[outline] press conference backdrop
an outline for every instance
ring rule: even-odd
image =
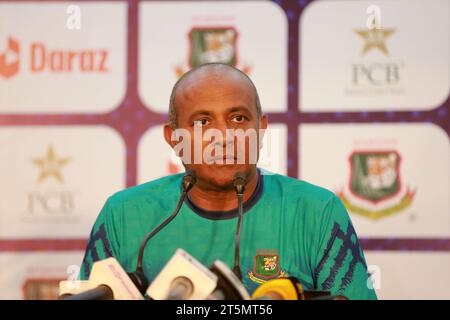
[[[347,207],[361,241],[379,299],[450,298],[450,99],[450,4],[449,0],[381,1],[186,1],[0,1],[0,299],[42,299],[56,297],[58,280],[76,276],[92,225],[107,197],[116,191],[182,170],[162,138],[162,125],[165,121],[171,87],[184,72],[205,62],[220,61],[236,66],[251,77],[259,91],[263,109],[269,116],[271,130],[266,139],[261,162],[262,167],[325,187],[336,193]]]

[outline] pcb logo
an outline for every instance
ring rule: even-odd
[[[237,43],[238,39],[238,32],[233,26],[225,27],[219,27],[212,26],[208,27],[193,27],[188,34],[189,46],[189,51],[188,66],[177,66],[175,70],[178,78],[180,77],[191,68],[195,68],[207,63],[224,63],[240,69],[247,74],[250,72],[250,67],[238,65]]]
[[[356,151],[351,154],[349,158],[350,166],[349,190],[354,197],[364,200],[370,203],[370,207],[363,207],[354,203],[345,195],[343,191],[338,192],[339,196],[348,210],[371,219],[375,220],[398,213],[411,205],[416,192],[407,188],[405,193],[398,203],[383,209],[377,210],[372,209],[372,207],[382,203],[386,200],[396,197],[402,191],[402,184],[400,172],[401,158],[399,153],[394,150],[388,150],[386,151]]]
[[[257,250],[257,253],[254,257],[254,267],[252,272],[248,272],[248,275],[251,280],[257,283],[261,284],[271,279],[283,277],[287,277],[285,270],[281,270],[280,263],[280,256],[276,250]]]

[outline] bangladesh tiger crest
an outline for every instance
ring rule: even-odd
[[[191,50],[190,51],[190,65],[192,69],[203,64],[218,62],[228,64],[232,66],[236,65],[237,58],[236,53],[236,49],[237,31],[232,27],[227,28],[195,28],[191,30],[190,35]]]
[[[280,261],[280,256],[276,250],[257,250],[257,253],[254,257],[254,262],[253,271],[249,271],[248,275],[251,280],[257,283],[261,284],[271,279],[283,277],[287,277],[286,271],[281,270]]]
[[[177,66],[175,70],[178,78],[180,77],[191,68],[195,68],[207,63],[224,63],[240,69],[247,74],[250,72],[250,67],[238,65],[238,32],[235,27],[231,26],[225,27],[219,27],[211,26],[205,27],[193,27],[188,34],[189,46],[188,61],[187,66]]]
[[[408,186],[403,196],[396,204],[380,209],[376,209],[377,205],[382,204],[387,200],[396,197],[402,190],[401,169],[401,157],[397,150],[386,150],[384,151],[355,151],[349,156],[350,167],[349,190],[353,196],[369,203],[368,207],[364,207],[353,202],[350,197],[346,196],[343,190],[337,193],[349,211],[366,217],[375,220],[398,213],[411,205],[416,191],[411,191]]]
[[[400,172],[399,168],[401,159],[397,151],[388,151],[384,152],[354,152],[350,157],[351,174],[350,181],[350,191],[355,195],[371,202],[377,203],[383,200],[394,196],[399,192],[401,183],[400,176]]]

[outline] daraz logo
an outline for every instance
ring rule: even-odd
[[[110,71],[107,65],[109,56],[109,51],[105,50],[99,50],[85,49],[79,50],[49,49],[43,42],[32,42],[29,46],[29,54],[22,54],[22,57],[29,57],[28,71],[32,74],[37,74],[45,72],[50,73],[62,73],[66,74],[71,72],[90,73],[106,73]],[[13,38],[9,37],[6,50],[0,56],[0,77],[8,79],[18,73],[20,64],[19,53],[20,55],[20,45],[18,41]]]
[[[13,38],[9,37],[7,42],[7,46],[5,51],[0,54],[0,76],[5,78],[9,78],[15,75],[19,70],[20,64],[19,60],[20,46],[18,42]]]

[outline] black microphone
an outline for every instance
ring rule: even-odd
[[[242,280],[242,278],[239,260],[239,252],[240,246],[239,248],[240,241],[242,224],[243,214],[243,196],[245,191],[245,187],[247,183],[247,179],[245,174],[241,172],[237,172],[234,178],[233,183],[237,196],[238,202],[238,223],[236,232],[235,243],[235,253],[234,266],[233,271],[240,280]]]
[[[187,194],[189,191],[195,184],[197,180],[196,179],[195,171],[190,169],[186,171],[183,177],[182,184],[182,192],[176,208],[175,209],[172,214],[159,225],[145,237],[141,244],[137,261],[137,267],[135,272],[127,274],[136,285],[139,289],[141,293],[145,293],[149,285],[149,283],[143,272],[143,256],[145,247],[149,240],[153,237],[159,232],[175,218],[179,212]]]
[[[96,287],[82,292],[77,294],[64,294],[58,297],[57,300],[111,300],[115,300],[114,290],[108,285],[103,284]],[[131,300],[128,297],[127,300]]]
[[[59,300],[114,300],[114,295],[113,291],[109,286],[105,285],[101,285],[97,287],[83,292],[75,295],[68,294],[62,295],[57,299]]]

